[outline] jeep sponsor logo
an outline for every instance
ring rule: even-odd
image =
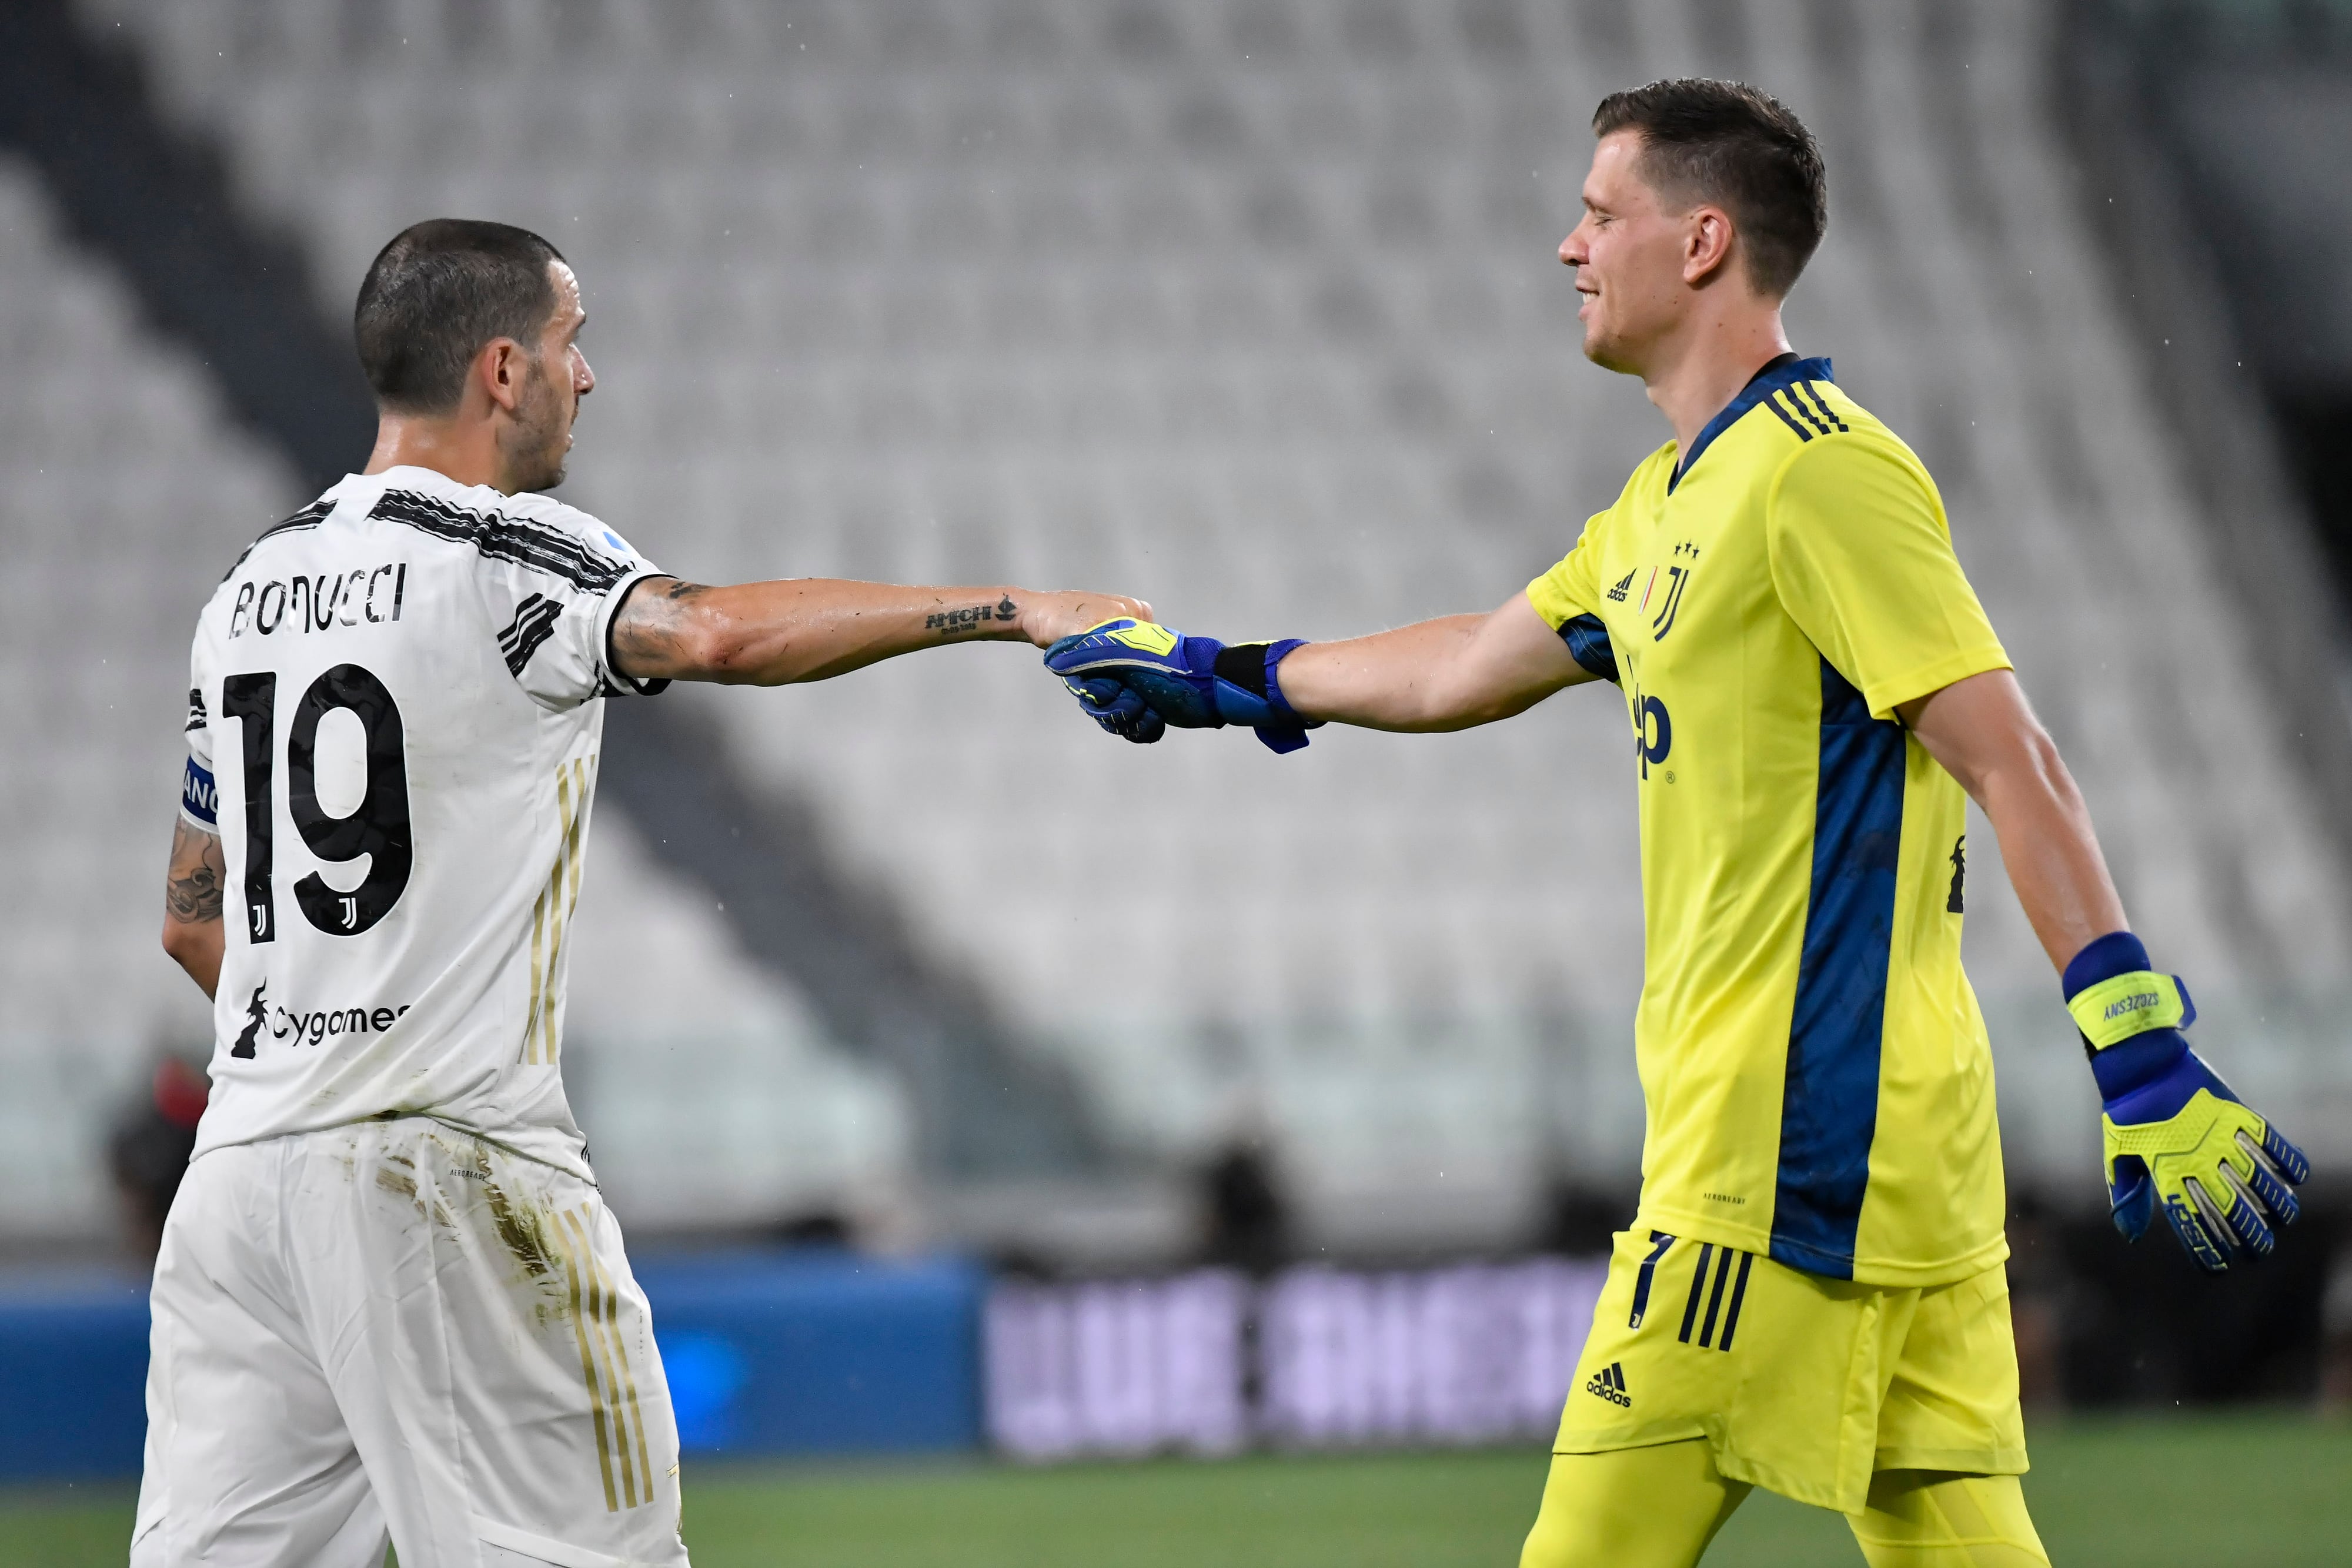
[[[1633,697],[1632,706],[1641,777],[1647,779],[1653,766],[1663,764],[1670,755],[1673,742],[1672,721],[1666,706],[1657,695],[1642,693],[1637,685]]]

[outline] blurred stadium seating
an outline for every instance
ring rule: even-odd
[[[0,753],[13,807],[4,831],[16,882],[0,943],[0,1045],[11,1090],[0,1099],[0,1222],[11,1233],[95,1232],[108,1226],[102,1142],[113,1096],[143,1081],[149,1043],[209,1036],[200,997],[157,954],[161,859],[169,839],[171,782],[180,767],[188,638],[195,612],[228,559],[287,506],[289,484],[271,455],[225,422],[201,367],[145,334],[127,292],[62,244],[47,198],[29,169],[12,156],[0,164],[0,340],[14,373],[0,389],[0,589],[11,608],[0,630],[0,717],[14,738]]]
[[[598,374],[567,492],[674,569],[703,578],[812,574],[1085,584],[1142,593],[1181,627],[1324,636],[1499,601],[1560,553],[1664,430],[1632,386],[1581,362],[1554,245],[1575,211],[1589,109],[1610,88],[1690,69],[1751,76],[1789,99],[1824,138],[1835,195],[1831,238],[1791,306],[1798,340],[1921,449],[1947,491],[1960,549],[2089,797],[2137,925],[2195,982],[2248,1089],[2352,1109],[2349,1071],[2307,1023],[2352,945],[2332,803],[2292,748],[2290,700],[2256,675],[2258,624],[2210,586],[2213,556],[2163,405],[2184,394],[2143,374],[2042,89],[2050,18],[2028,0],[1626,0],[1411,5],[1377,0],[626,5],[580,0],[82,0],[90,31],[130,40],[178,123],[224,147],[242,201],[307,248],[322,314],[342,319],[366,260],[404,223],[444,212],[540,228],[581,270]],[[1491,732],[1409,741],[1329,730],[1281,761],[1238,737],[1175,737],[1148,752],[1105,742],[1013,649],[944,653],[824,686],[709,701],[738,768],[816,801],[842,854],[1076,1071],[1119,1142],[1189,1157],[1243,1127],[1270,1134],[1317,1236],[1486,1244],[1527,1235],[1549,1181],[1622,1179],[1640,1142],[1627,1038],[1642,951],[1621,711],[1588,692]],[[42,455],[7,508],[27,617],[5,632],[12,704],[68,702],[29,671],[72,664],[76,732],[8,831],[40,875],[6,953],[22,1025],[101,1070],[94,1040],[194,1023],[148,930],[184,625],[236,539],[288,501],[287,480],[220,422],[198,375],[142,335],[124,300],[63,306],[11,278],[8,341],[58,369],[1,436],[10,473]],[[574,979],[583,1106],[603,1162],[673,1136],[757,1066],[767,1105],[824,1098],[829,1170],[886,1184],[904,1130],[883,1081],[827,1053],[788,984],[760,974],[607,811]],[[1969,959],[1997,1029],[2012,1170],[2085,1180],[2092,1103],[2048,977],[1978,822]],[[738,1214],[717,1197],[786,1179],[750,1130],[693,1185],[645,1169],[647,1212]],[[635,1011],[631,977],[659,968],[665,994],[714,998],[691,1023]],[[156,440],[113,441],[125,381],[154,382]],[[647,1034],[719,1040],[685,1072],[639,1048]],[[206,518],[161,531],[152,497],[202,493]],[[100,299],[89,269],[53,259],[58,298]]]

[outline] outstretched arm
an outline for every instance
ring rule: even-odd
[[[1593,679],[1521,592],[1490,613],[1449,616],[1348,641],[1307,643],[1281,660],[1279,676],[1283,695],[1301,716],[1391,731],[1422,732],[1459,730],[1515,716],[1563,687]]]
[[[1343,643],[1308,643],[1296,639],[1234,644],[1125,619],[1093,627],[1050,647],[1045,661],[1101,727],[1135,743],[1153,743],[1169,727],[1247,726],[1275,752],[1289,752],[1307,745],[1307,730],[1332,721],[1393,731],[1444,731],[1465,728],[1516,715],[1563,686],[1614,672],[1604,635],[1593,622],[1597,648],[1571,651],[1522,592],[1490,614],[1444,617]]]
[[[714,587],[656,576],[636,583],[613,621],[611,637],[614,663],[632,679],[679,679],[772,685],[829,678],[893,656],[946,643],[981,640],[1023,640],[1041,647],[1104,620],[1124,616],[1149,620],[1149,605],[1116,595],[1000,587],[913,587],[827,579],[786,580]]]
[[[2129,931],[2079,793],[2011,672],[1998,669],[1969,677],[1897,710],[1925,747],[1979,802],[1993,824],[2012,884],[2053,964],[2086,1045],[2103,1101],[2103,1145],[2114,1218],[2127,1239],[2142,1234],[2160,1207],[2193,1260],[2210,1271],[2273,1249],[2275,1228],[2294,1220],[2300,1207],[2292,1189],[2309,1176],[2306,1157],[2263,1117],[2247,1107],[2192,1049],[2182,1033],[2196,1013],[2177,977],[2155,972],[2141,941]]]
[[[2054,744],[2032,712],[2013,673],[2003,668],[1970,676],[1896,710],[1923,746],[1983,809],[2000,844],[2004,866],[2032,925],[2053,965],[2060,971],[2095,938],[2126,928],[2126,917],[2095,838],[2086,807]]]
[[[223,916],[226,869],[220,836],[183,820],[176,820],[167,873],[166,916],[163,935],[163,946],[210,998],[215,992],[225,944]]]

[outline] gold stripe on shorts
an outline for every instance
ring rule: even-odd
[[[614,1409],[624,1432],[634,1439],[636,1475],[643,1478],[644,1500],[651,1501],[653,1490],[653,1472],[645,1442],[644,1425],[634,1373],[616,1319],[621,1292],[592,1249],[587,1254],[593,1276],[600,1282],[604,1303],[602,1324],[612,1364],[619,1368],[620,1381]],[[622,1421],[618,1399],[625,1396],[628,1409],[625,1420]],[[629,1455],[625,1443],[623,1456],[625,1477]],[[582,1222],[585,1245],[583,1207]]]
[[[650,1470],[643,1464],[644,1439],[637,1434],[635,1463],[631,1456],[631,1422],[622,1410],[623,1385],[607,1346],[618,1347],[610,1322],[617,1308],[617,1292],[609,1288],[594,1259],[589,1234],[589,1210],[584,1207],[557,1215],[555,1228],[569,1276],[569,1299],[596,1439],[603,1485],[608,1512],[638,1506],[652,1499]],[[636,1405],[634,1376],[627,1377],[626,1395],[632,1411]],[[645,1474],[644,1496],[639,1496],[638,1474]]]

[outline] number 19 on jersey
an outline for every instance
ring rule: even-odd
[[[409,883],[414,856],[402,720],[398,706],[382,681],[366,668],[347,662],[326,670],[304,690],[292,713],[284,742],[288,814],[310,851],[321,861],[340,864],[369,858],[363,880],[349,890],[337,889],[315,870],[293,883],[295,900],[310,925],[331,936],[355,936],[369,930],[391,912]],[[241,724],[246,831],[244,885],[247,936],[256,944],[275,941],[277,931],[274,873],[277,673],[258,672],[228,675],[223,682],[221,711]],[[359,805],[349,816],[331,816],[321,807],[317,791],[317,734],[322,717],[339,708],[355,716],[364,734],[365,781]]]

